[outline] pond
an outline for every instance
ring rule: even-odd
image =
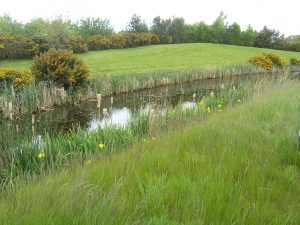
[[[33,117],[30,116],[18,118],[11,123],[4,121],[0,122],[1,133],[9,133],[8,137],[17,138],[26,132],[28,134],[33,133],[34,136],[41,137],[46,134],[51,136],[72,131],[77,131],[81,129],[89,131],[108,125],[125,126],[129,123],[130,119],[140,113],[147,112],[154,110],[163,112],[166,108],[179,106],[185,108],[192,107],[205,96],[209,95],[213,91],[218,92],[223,84],[240,85],[249,82],[255,82],[261,79],[272,78],[271,75],[250,75],[246,76],[233,76],[232,78],[208,79],[195,82],[159,87],[151,89],[124,94],[114,95],[101,98],[101,103],[100,108],[95,95],[95,99],[78,104],[55,108],[54,110],[33,115]],[[3,136],[1,142],[5,142]]]

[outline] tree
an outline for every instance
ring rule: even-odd
[[[13,20],[10,16],[6,15],[2,15],[4,16],[0,16],[0,34],[3,33],[8,33],[16,35],[22,35],[23,33],[22,24],[17,22],[18,21]]]
[[[277,48],[281,45],[284,40],[284,36],[279,33],[281,32],[274,30],[272,30],[264,26],[263,30],[260,31],[257,35],[255,39],[254,45],[255,47],[266,48],[273,48],[277,47]]]
[[[148,27],[146,23],[144,22],[146,21],[142,21],[141,17],[135,14],[134,13],[130,20],[128,24],[127,29],[130,32],[139,33],[148,32]]]
[[[227,25],[225,21],[227,17],[226,16],[223,11],[221,11],[219,16],[216,19],[212,25],[211,24],[210,31],[211,41],[214,43],[224,43],[225,39],[225,36]]]
[[[183,18],[173,17],[171,21],[172,21],[171,24],[169,32],[170,36],[172,36],[173,40],[173,43],[179,43],[183,42],[184,36],[184,30],[185,22]]]
[[[162,19],[158,16],[153,19],[151,27],[151,32],[157,35],[158,35],[159,39],[160,39],[160,43],[165,44],[170,42],[170,39],[172,39],[170,36],[170,31],[171,23],[172,23],[171,19],[167,19],[167,20]]]
[[[242,32],[241,37],[241,39],[242,45],[247,46],[248,46],[252,47],[254,44],[256,37],[257,34],[255,30],[254,30],[249,24],[246,30]]]
[[[231,24],[226,30],[226,33],[224,43],[232,45],[241,45],[241,30],[240,26],[236,23]]]
[[[105,19],[89,17],[88,18],[82,19],[78,22],[77,23],[75,27],[76,31],[77,34],[86,39],[87,39],[93,36],[98,35],[104,36],[106,37],[111,36],[114,32],[114,30],[109,20]]]

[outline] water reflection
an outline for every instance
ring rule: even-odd
[[[93,115],[91,120],[89,124],[88,130],[91,131],[99,128],[100,127],[102,128],[109,125],[120,126],[124,127],[125,126],[130,122],[130,119],[132,115],[132,111],[128,108],[126,107],[122,107],[124,108],[112,108],[110,112],[109,110],[107,116],[103,116],[101,117],[98,113],[97,117],[96,115]]]

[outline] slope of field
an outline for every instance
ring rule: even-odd
[[[199,67],[205,65],[214,65],[235,64],[246,63],[249,57],[265,52],[273,52],[279,54],[288,62],[291,57],[300,57],[299,53],[266,49],[226,45],[199,43],[201,44],[190,44],[164,45],[141,47],[137,48],[117,50],[97,51],[85,53],[79,55],[87,64],[92,76],[107,74],[122,74],[142,72],[147,72],[157,70],[182,69]],[[5,60],[0,62],[0,67],[7,67],[30,68],[31,60]]]
[[[87,165],[44,177],[41,181],[32,181],[19,187],[17,191],[8,191],[0,194],[0,217],[3,224],[41,225],[48,224],[80,225],[107,224],[188,224],[192,225],[207,224],[247,224],[251,225],[272,224],[300,224],[300,156],[297,133],[300,128],[299,111],[300,107],[300,83],[289,83],[263,94],[248,102],[219,114],[212,114],[207,121],[196,123],[179,131],[164,135],[158,138],[139,143],[125,151],[105,156],[100,160]]]

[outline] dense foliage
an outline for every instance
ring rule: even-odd
[[[76,86],[84,84],[88,78],[88,71],[87,67],[83,61],[78,57],[71,52],[66,50],[61,50],[51,49],[47,52],[41,54],[33,59],[32,69],[32,73],[38,81],[53,81],[56,83],[65,87]]]

